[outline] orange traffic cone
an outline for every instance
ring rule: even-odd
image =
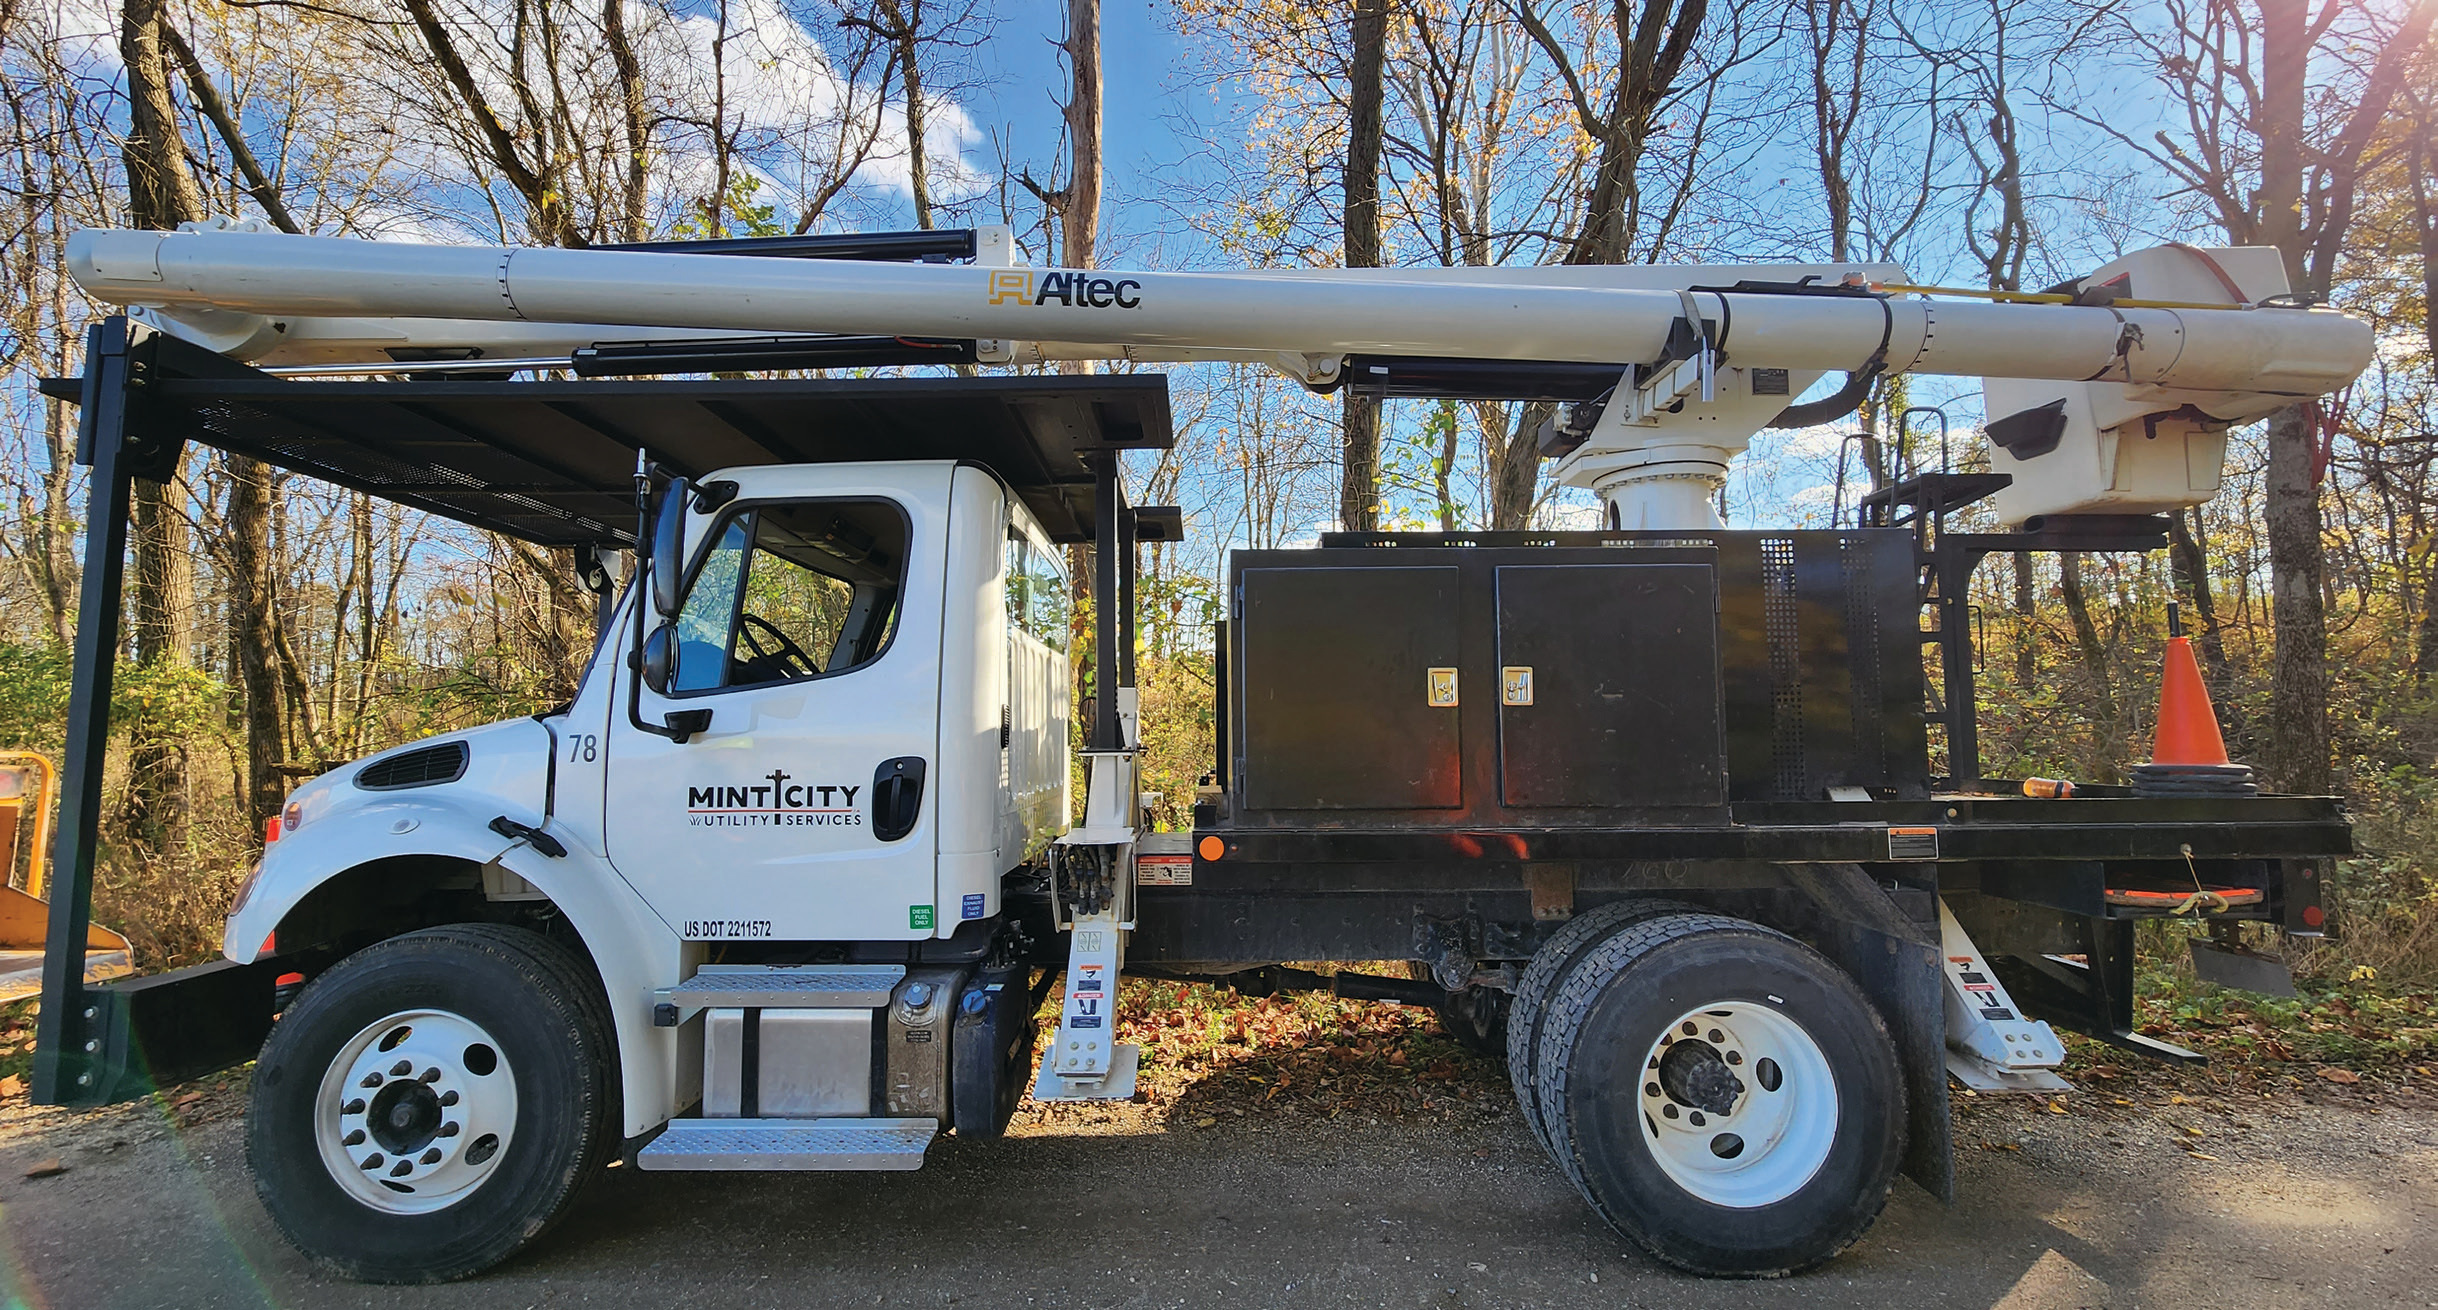
[[[2152,761],[2134,770],[2134,791],[2140,796],[2203,795],[2252,795],[2258,792],[2249,766],[2230,763],[2209,695],[2187,637],[2183,636],[2179,607],[2169,604],[2170,627]]]
[[[2188,637],[2174,635],[2167,644],[2162,693],[2151,762],[2158,764],[2223,766],[2229,764],[2218,722]]]

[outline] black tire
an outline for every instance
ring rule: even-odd
[[[316,979],[274,1027],[255,1072],[248,1126],[248,1159],[259,1197],[281,1230],[298,1249],[334,1273],[368,1283],[433,1283],[468,1277],[503,1261],[546,1232],[617,1147],[614,1047],[590,971],[568,950],[529,931],[466,923],[407,934],[359,951]],[[516,1092],[513,1127],[490,1170],[454,1202],[424,1213],[391,1213],[366,1204],[335,1179],[316,1136],[317,1102],[326,1074],[354,1039],[387,1016],[415,1010],[440,1011],[466,1020],[494,1036]]]
[[[1585,954],[1622,926],[1659,915],[1700,913],[1699,908],[1672,901],[1638,898],[1605,903],[1569,920],[1533,956],[1513,993],[1506,1021],[1504,1053],[1518,1105],[1530,1131],[1546,1151],[1552,1144],[1540,1115],[1535,1076],[1541,1031],[1549,1000],[1565,973]]]
[[[1584,1196],[1613,1226],[1665,1263],[1706,1276],[1775,1278],[1819,1265],[1848,1247],[1885,1207],[1905,1144],[1905,1094],[1896,1050],[1878,1013],[1842,971],[1808,947],[1774,930],[1723,915],[1669,914],[1629,924],[1598,943],[1566,972],[1547,1005],[1535,1068],[1541,1117],[1550,1134],[1553,1155]],[[1751,1205],[1720,1204],[1680,1184],[1660,1162],[1661,1123],[1646,1112],[1645,1086],[1657,1086],[1651,1054],[1678,1019],[1709,1005],[1745,1007],[1759,1024],[1792,1023],[1822,1062],[1835,1107],[1781,1072],[1788,1095],[1811,1095],[1822,1127],[1833,1125],[1818,1165],[1784,1196]],[[1752,1157],[1764,1165],[1771,1150],[1820,1150],[1819,1132],[1788,1133]],[[1757,1083],[1767,1081],[1758,1063],[1735,1072]],[[1736,1093],[1750,1104],[1763,1093],[1738,1080]]]

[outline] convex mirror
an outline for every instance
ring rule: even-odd
[[[676,681],[679,649],[674,623],[662,623],[654,628],[646,638],[640,658],[641,675],[646,686],[657,694],[666,695]]]

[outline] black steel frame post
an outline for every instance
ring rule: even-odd
[[[2021,1006],[2034,1016],[2050,1020],[2108,1044],[2174,1063],[2206,1064],[2206,1056],[2134,1031],[2136,927],[2134,920],[2072,916],[2067,921],[2078,926],[2084,948],[2079,964],[2058,956],[1997,956],[1991,961]]]
[[[130,511],[129,402],[145,381],[144,342],[124,317],[113,317],[89,328],[77,460],[90,469],[79,615],[73,651],[73,680],[66,729],[63,801],[50,898],[32,1083],[33,1102],[50,1105],[97,1101],[108,1089],[99,1086],[99,1013],[86,997],[85,960],[97,849]]]
[[[1982,551],[1947,543],[1942,532],[1930,552],[1937,592],[1937,610],[1944,704],[1942,717],[1947,741],[1949,776],[1959,786],[1981,777],[1977,730],[1977,689],[1969,606],[1970,580],[1984,556]]]
[[[1120,515],[1120,557],[1121,561],[1119,681],[1118,685],[1129,688],[1136,686],[1136,593],[1138,578],[1138,553],[1137,528],[1134,513],[1130,510]]]
[[[1090,751],[1109,752],[1124,750],[1115,691],[1120,684],[1121,612],[1123,605],[1121,567],[1124,507],[1118,457],[1115,451],[1103,451],[1090,457],[1089,464],[1095,476],[1094,570],[1095,630],[1094,721]]]

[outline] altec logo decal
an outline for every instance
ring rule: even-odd
[[[743,827],[862,826],[866,820],[855,804],[861,785],[791,783],[792,775],[774,768],[767,784],[739,785],[687,786],[687,805],[692,826]]]
[[[1054,301],[1072,307],[1135,309],[1140,303],[1141,282],[1130,278],[1111,279],[1084,272],[1040,271],[1028,269],[1002,269],[989,272],[988,303],[994,306],[1006,304],[1042,305]]]

